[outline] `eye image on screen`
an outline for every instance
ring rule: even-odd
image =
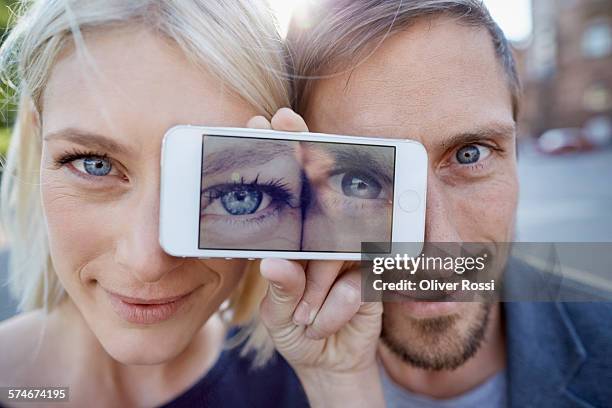
[[[202,164],[199,241],[199,249],[226,249],[327,252],[361,252],[361,242],[385,242],[391,240],[395,151],[394,146],[383,146],[326,142],[310,142],[287,140],[204,135],[202,145]]]

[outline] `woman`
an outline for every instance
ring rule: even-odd
[[[0,52],[2,70],[18,80],[19,112],[4,173],[2,201],[5,229],[12,243],[10,280],[24,313],[0,325],[0,386],[70,386],[70,406],[130,406],[187,405],[195,402],[208,405],[267,404],[273,392],[279,404],[306,404],[299,385],[282,360],[260,377],[273,376],[269,382],[254,380],[245,388],[231,382],[245,381],[247,364],[221,350],[227,329],[218,312],[222,304],[226,322],[244,324],[252,321],[266,286],[258,273],[258,263],[236,260],[174,258],[164,253],[158,245],[159,161],[161,138],[167,129],[175,124],[269,127],[286,130],[306,130],[302,119],[287,110],[275,111],[289,104],[282,60],[282,46],[268,11],[261,2],[244,0],[230,2],[129,0],[39,0],[20,17]],[[358,298],[331,324],[319,321],[319,334],[313,335],[304,324],[289,323],[294,329],[288,337],[284,313],[291,317],[297,304],[284,304],[278,292],[300,282],[302,292],[309,290],[298,264],[270,260],[261,272],[277,284],[264,301],[264,315],[275,343],[296,369],[308,393],[322,399],[326,384],[324,371],[341,367],[343,381],[355,386],[349,374],[354,365],[329,364],[325,343],[359,310]],[[271,355],[265,332],[258,329],[246,347],[259,352],[258,363]],[[341,263],[308,266],[317,276],[337,276],[342,270]],[[324,304],[321,296],[311,315]],[[371,326],[378,327],[376,315]]]

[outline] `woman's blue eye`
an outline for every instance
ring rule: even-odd
[[[112,170],[112,166],[111,161],[105,158],[98,157],[92,156],[94,157],[87,157],[82,159],[82,166],[85,173],[95,176],[105,176],[109,174]]]
[[[373,199],[378,198],[382,190],[382,187],[378,181],[364,173],[354,171],[350,171],[343,174],[341,181],[341,185],[343,193],[348,196],[365,199]]]
[[[220,200],[223,207],[229,214],[234,215],[252,214],[258,209],[262,201],[263,195],[261,191],[248,187],[238,187],[221,195]]]
[[[254,182],[248,183],[242,181],[238,183],[233,183],[219,184],[208,188],[203,191],[201,211],[202,215],[223,216],[235,216],[248,215],[257,213],[259,214],[270,208],[274,208],[281,209],[287,206],[294,208],[296,199],[291,192],[289,188],[282,180],[271,180],[263,184],[258,182],[256,177]]]
[[[478,162],[480,158],[481,154],[479,146],[473,145],[470,145],[463,147],[457,151],[456,156],[457,161],[462,164],[472,164]]]

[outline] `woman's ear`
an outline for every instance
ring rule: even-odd
[[[23,95],[19,103],[19,110],[21,117],[19,121],[27,126],[27,128],[34,130],[34,129],[39,133],[41,129],[42,123],[42,118],[40,112],[33,99],[28,95]]]

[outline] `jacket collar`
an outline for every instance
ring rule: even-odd
[[[503,305],[507,341],[509,401],[510,407],[539,406],[568,406],[591,407],[593,406],[568,390],[569,385],[587,358],[587,353],[563,304],[559,302],[510,302]]]

